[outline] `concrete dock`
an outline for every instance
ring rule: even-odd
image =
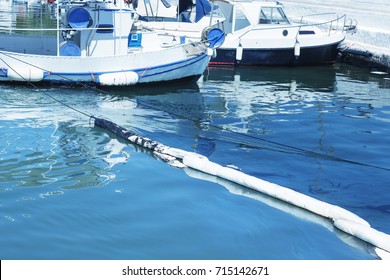
[[[387,0],[374,0],[369,2],[352,0],[329,0],[325,2],[318,0],[282,0],[287,14],[291,17],[306,15],[326,13],[335,13],[339,15],[346,14],[347,17],[357,22],[357,28],[355,33],[347,34],[345,41],[341,44],[339,60],[346,63],[355,64],[368,67],[373,70],[385,71],[390,72],[390,2]]]

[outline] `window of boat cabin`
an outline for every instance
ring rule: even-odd
[[[260,13],[259,24],[289,24],[289,21],[282,8],[272,7],[263,7]]]
[[[240,6],[235,6],[235,14],[234,27],[234,31],[236,31],[244,28],[250,25],[250,23]]]

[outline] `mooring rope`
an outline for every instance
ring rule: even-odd
[[[222,140],[221,142],[235,143],[240,144],[246,145],[250,148],[258,148],[287,153],[313,157],[322,159],[335,161],[364,166],[383,170],[390,171],[390,168],[365,163],[351,160],[316,152],[301,148],[266,139],[258,136],[244,133],[209,123],[207,127],[222,131],[226,131],[231,133],[242,138],[235,138],[232,136],[222,136],[217,140]],[[179,114],[175,112],[164,109],[158,108],[149,104],[142,103],[138,102],[138,103],[147,108],[155,110],[162,111],[177,118],[179,118],[194,122],[199,122],[199,119],[194,119],[184,115]],[[271,146],[258,145],[262,142],[267,144],[271,144]],[[245,138],[250,140],[246,142]],[[254,140],[256,141],[249,141]]]

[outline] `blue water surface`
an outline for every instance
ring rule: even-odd
[[[0,259],[338,259],[378,259],[372,247],[333,228],[330,222],[237,185],[191,170],[175,168],[155,157],[151,152],[128,143],[103,129],[94,126],[88,115],[106,118],[130,130],[170,146],[200,153],[220,164],[233,166],[246,173],[345,208],[364,218],[376,229],[390,234],[389,147],[390,82],[387,76],[370,74],[368,70],[337,64],[329,67],[208,69],[196,84],[172,85],[123,89],[109,89],[0,85]]]

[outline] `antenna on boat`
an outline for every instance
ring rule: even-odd
[[[218,7],[214,2],[211,2],[211,10],[210,17],[209,26],[213,25],[212,24],[212,23],[214,12],[213,12],[215,8],[219,8]]]

